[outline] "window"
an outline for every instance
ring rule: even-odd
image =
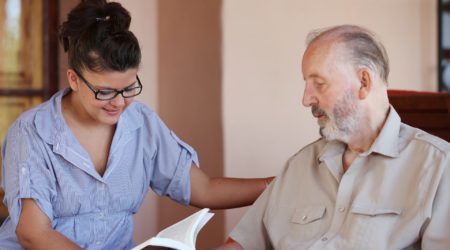
[[[57,68],[56,64],[57,56],[57,6],[58,0],[0,0],[0,99],[0,141],[3,142],[7,130],[14,120],[24,111],[48,99],[57,89]],[[0,222],[4,211],[0,207]],[[0,189],[0,199],[2,199],[2,193]]]

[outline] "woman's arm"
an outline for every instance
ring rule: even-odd
[[[52,228],[50,220],[40,209],[32,199],[22,199],[22,210],[16,230],[16,234],[22,247],[26,249],[43,249],[47,250],[56,249],[82,249],[63,235]]]
[[[249,179],[231,178],[211,178],[208,176],[200,169],[194,165],[191,166],[191,175],[190,179],[191,183],[191,199],[190,204],[196,207],[202,208],[207,207],[213,209],[222,209],[240,207],[250,205],[254,202],[272,180],[275,177]]]

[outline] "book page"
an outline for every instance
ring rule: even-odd
[[[139,250],[144,248],[150,245],[154,246],[169,247],[174,249],[185,250],[195,250],[195,246],[196,238],[199,232],[202,228],[211,218],[214,214],[209,212],[209,208],[205,208],[178,222],[168,227],[160,232],[154,237],[148,240],[132,249],[133,250]]]

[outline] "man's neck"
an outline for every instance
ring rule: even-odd
[[[388,115],[389,110],[389,106],[380,112],[372,112],[373,115],[369,117],[363,122],[362,121],[357,130],[352,132],[353,136],[349,138],[348,143],[347,141],[346,149],[343,155],[343,164],[344,172],[348,169],[355,158],[360,154],[368,151],[378,136],[384,125]]]

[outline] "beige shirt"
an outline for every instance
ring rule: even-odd
[[[402,123],[396,111],[391,107],[386,123],[376,140],[368,151],[359,155],[353,162],[347,171],[343,175],[342,156],[346,145],[336,141],[328,142],[321,139],[307,146],[290,158],[284,170],[248,211],[233,231],[230,236],[246,249],[377,249],[450,249],[450,144],[436,137]]]

